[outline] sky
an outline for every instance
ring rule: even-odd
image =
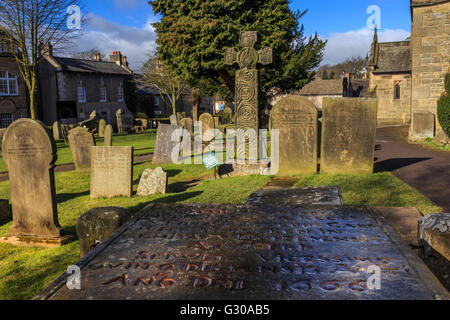
[[[312,35],[316,33],[323,39],[328,40],[322,64],[334,64],[351,57],[364,56],[368,53],[373,36],[373,27],[376,21],[379,28],[379,41],[401,41],[409,37],[411,24],[409,4],[410,0],[348,0],[344,1],[332,0],[292,0],[290,5],[292,10],[309,10],[300,22],[304,25],[305,35]],[[128,56],[128,60],[132,69],[137,71],[147,59],[149,54],[156,49],[155,41],[156,35],[151,24],[158,20],[147,0],[84,0],[85,6],[82,10],[82,14],[87,17],[87,21],[82,26],[82,36],[77,41],[73,52],[80,52],[96,48],[107,56],[113,51],[119,51]]]

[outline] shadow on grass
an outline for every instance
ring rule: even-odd
[[[417,163],[425,161],[432,159],[433,158],[428,157],[426,158],[393,158],[378,162],[377,165],[381,166],[387,170],[388,171],[393,171]]]
[[[173,203],[185,201],[196,197],[202,194],[204,192],[202,191],[193,191],[195,192],[179,193],[181,194],[172,195],[165,197],[159,198],[152,201],[149,203]]]
[[[77,193],[64,193],[58,194],[56,195],[57,203],[59,204],[79,197],[88,195],[90,194],[90,190],[86,190],[88,191],[85,191]]]
[[[181,182],[171,183],[173,184],[168,185],[167,189],[169,193],[181,193],[186,191],[190,188],[196,186],[203,180],[197,179],[194,180]]]

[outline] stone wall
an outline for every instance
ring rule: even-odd
[[[432,112],[436,115],[437,107],[437,101],[444,90],[444,77],[447,72],[450,72],[450,2],[421,7],[413,7],[412,12],[413,17],[411,38],[412,58],[412,113]],[[437,130],[442,130],[438,123]]]
[[[411,116],[411,110],[410,106],[411,100],[411,74],[371,74],[371,89],[376,89],[376,96],[379,100],[378,111],[378,125],[404,124],[409,123]],[[395,99],[395,87],[398,83],[400,87],[400,99]]]

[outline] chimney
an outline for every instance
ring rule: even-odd
[[[128,56],[122,56],[122,65],[127,66],[128,66],[127,57]]]
[[[110,61],[113,62],[114,62],[120,66],[122,65],[122,56],[120,51],[114,51],[110,56]]]
[[[40,52],[42,56],[52,57],[53,55],[53,47],[49,41],[47,41],[44,45],[41,41],[40,46]]]
[[[95,61],[102,61],[102,60],[100,52],[95,52],[93,55],[94,62]]]

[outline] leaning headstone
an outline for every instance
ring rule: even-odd
[[[86,171],[90,170],[91,164],[91,147],[95,145],[95,140],[93,134],[89,132],[88,128],[78,127],[70,130],[68,135],[68,139],[69,143],[71,149],[76,171]]]
[[[155,148],[152,163],[155,164],[166,164],[173,163],[172,158],[172,153],[179,155],[182,130],[182,126],[176,126],[165,124],[160,123],[158,127]],[[176,130],[180,130],[179,140],[172,141],[172,136]],[[177,147],[178,151],[173,149]]]
[[[69,128],[67,124],[62,124],[61,126],[61,130],[62,138],[63,138],[66,145],[70,142],[68,140]]]
[[[111,125],[107,124],[109,125],[106,125],[104,135],[104,146],[112,146],[113,133],[113,129]]]
[[[177,115],[172,115],[168,118],[170,119],[170,124],[174,126],[178,125]]]
[[[166,194],[166,191],[168,179],[167,173],[162,170],[161,166],[153,170],[151,169],[146,169],[142,174],[140,180],[137,192],[137,196],[148,196],[158,194]]]
[[[211,114],[207,113],[204,113],[200,115],[199,120],[202,124],[202,140],[205,141],[210,141],[214,138],[214,134],[212,134],[212,131],[208,131],[215,128],[215,123],[214,118]]]
[[[59,121],[55,121],[53,124],[53,136],[55,141],[62,139],[61,123]]]
[[[94,110],[90,115],[89,119],[84,121],[79,124],[80,127],[84,127],[88,128],[89,132],[94,132],[98,130],[99,124],[99,117],[96,111]]]
[[[83,257],[95,248],[95,247],[106,239],[130,219],[131,215],[128,209],[120,207],[103,207],[101,208],[94,208],[83,214],[77,221],[76,230],[80,243],[80,256]]]
[[[298,96],[288,96],[277,103],[271,113],[272,129],[279,130],[280,141],[279,146],[278,159],[272,157],[272,166],[276,166],[275,162],[278,160],[278,175],[312,174],[317,172],[318,129],[318,112],[314,104],[304,97]]]
[[[432,113],[414,113],[413,118],[411,124],[411,130],[410,139],[419,139],[434,138],[435,134],[435,115]]]
[[[13,223],[8,234],[0,241],[25,246],[60,246],[64,241],[58,219],[56,201],[54,171],[54,164],[57,158],[56,146],[51,134],[41,122],[29,119],[19,119],[11,124],[5,134],[3,141],[3,157],[8,167],[13,218]]]
[[[320,169],[321,173],[365,174],[373,172],[374,160],[375,140],[377,121],[378,100],[367,98],[324,98],[323,103],[322,134],[322,141],[320,164]]]
[[[120,134],[124,134],[129,132],[133,127],[134,117],[131,115],[119,109],[116,113],[117,125],[119,135]]]
[[[419,256],[421,257],[430,269],[438,278],[449,291],[450,289],[450,213],[445,214],[433,214],[425,216],[418,221]]]
[[[133,147],[129,146],[121,147],[110,147],[94,146],[91,150],[92,163],[91,166],[91,176],[90,195],[91,199],[98,198],[127,197],[131,197],[132,193],[133,163]]]
[[[104,119],[100,119],[99,121],[99,125],[98,129],[99,137],[104,137],[105,129],[105,128],[107,124],[106,120]]]

